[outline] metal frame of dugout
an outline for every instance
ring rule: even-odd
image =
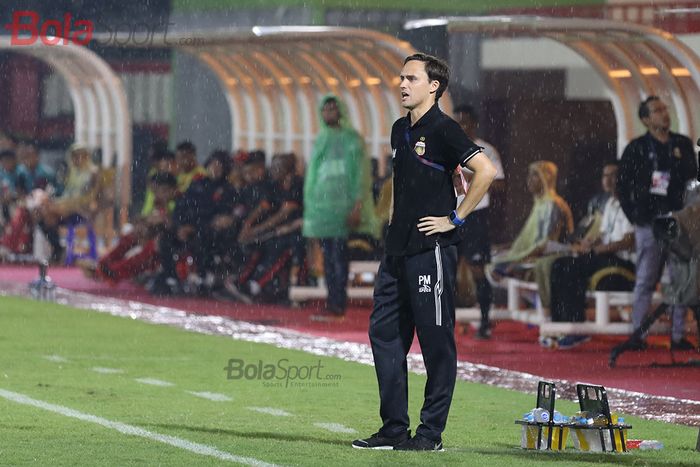
[[[191,55],[212,71],[217,78],[231,117],[231,146],[232,150],[259,148],[270,154],[289,151],[306,155],[310,154],[319,126],[318,105],[322,96],[328,93],[337,94],[347,105],[350,122],[366,140],[368,154],[377,157],[389,153],[391,124],[403,113],[398,96],[398,76],[405,57],[416,52],[409,43],[378,31],[341,27],[309,26],[256,26],[251,28],[231,28],[203,31],[192,31],[169,34],[167,39],[155,37],[146,44],[128,44],[124,47],[168,48]],[[447,93],[441,99],[442,109],[450,114],[453,105]]]
[[[697,111],[700,106],[700,59],[696,53],[669,32],[648,26],[600,19],[539,17],[535,16],[476,16],[472,17],[445,17],[410,21],[405,24],[405,29],[415,29],[427,27],[446,27],[449,33],[476,33],[491,38],[547,38],[564,45],[582,57],[602,78],[612,104],[617,124],[617,147],[619,156],[630,139],[645,131],[637,117],[638,104],[649,95],[658,95],[667,101],[670,113],[677,123],[678,132],[688,135],[694,140],[700,133],[700,115]]]
[[[31,56],[47,64],[64,79],[72,102],[74,114],[74,142],[85,144],[92,149],[100,148],[102,155],[102,168],[117,167],[117,194],[116,199],[120,223],[126,223],[131,194],[132,127],[126,94],[120,78],[104,60],[88,48],[71,42],[48,45],[41,39],[30,45],[14,45],[10,36],[0,36],[0,50]]]

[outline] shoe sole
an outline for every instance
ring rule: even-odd
[[[414,450],[402,450],[394,449],[394,450],[402,452],[443,452],[446,450],[442,447],[438,449],[434,449]]]
[[[384,446],[372,447],[366,446],[368,447],[357,446],[353,444],[352,443],[352,447],[356,449],[371,450],[392,450],[395,448],[392,446]]]

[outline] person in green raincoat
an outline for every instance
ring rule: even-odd
[[[374,205],[371,190],[370,160],[366,157],[363,139],[347,120],[347,114],[340,99],[333,95],[326,95],[321,101],[320,113],[321,117],[320,131],[315,141],[312,154],[305,177],[304,192],[303,234],[306,238],[319,240],[323,254],[325,278],[328,290],[327,311],[335,315],[343,315],[347,304],[348,258],[347,240],[350,233],[355,232],[378,236],[378,223],[374,214]]]

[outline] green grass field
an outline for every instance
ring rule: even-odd
[[[275,464],[294,465],[516,465],[699,465],[700,454],[694,451],[697,429],[629,417],[625,420],[635,426],[630,437],[662,440],[665,449],[614,455],[577,453],[571,449],[562,453],[539,453],[520,450],[520,430],[512,421],[533,406],[534,396],[472,383],[458,382],[445,438],[445,453],[410,453],[353,450],[348,443],[357,436],[372,434],[378,427],[376,378],[372,367],[304,353],[181,330],[48,303],[11,298],[0,299],[0,465],[206,465],[231,464],[222,453]],[[261,380],[227,379],[228,359],[238,359],[252,365],[277,365],[321,377],[299,386],[270,385]],[[167,436],[185,444],[183,448],[105,426],[104,420]],[[412,421],[417,422],[425,377],[413,374],[410,381]],[[101,426],[88,419],[71,417],[67,409],[102,418]],[[576,404],[559,400],[557,408],[564,413],[574,413]],[[195,453],[185,447],[201,446],[218,454]],[[136,381],[144,378],[172,384],[161,386]],[[209,400],[226,395],[227,401]],[[19,403],[29,397],[33,405]]]

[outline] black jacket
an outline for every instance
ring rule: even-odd
[[[692,141],[685,136],[671,132],[669,144],[664,144],[656,140],[648,133],[633,140],[626,147],[621,159],[618,172],[617,191],[622,209],[631,223],[638,225],[649,225],[655,217],[668,212],[682,209],[686,183],[697,176],[697,162]],[[654,170],[670,172],[670,181],[666,197],[649,193]]]
[[[175,226],[192,225],[200,229],[206,229],[216,215],[225,214],[232,215],[237,196],[236,190],[224,179],[219,182],[208,178],[193,181],[188,190],[177,200],[173,215]]]

